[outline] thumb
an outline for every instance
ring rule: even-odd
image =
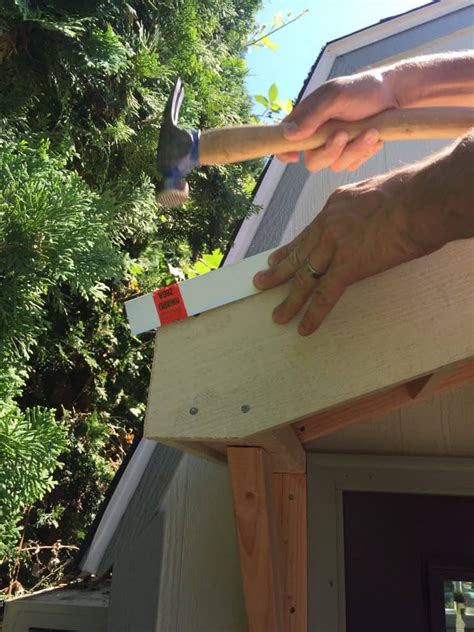
[[[310,136],[323,124],[331,118],[332,101],[326,97],[325,91],[318,89],[307,97],[293,108],[292,112],[282,121],[283,135],[289,140],[301,140]]]
[[[284,137],[289,140],[301,140],[311,136],[328,119],[311,113],[305,112],[303,115],[297,115],[291,119],[287,118],[281,123]]]

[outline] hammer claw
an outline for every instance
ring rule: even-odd
[[[172,92],[167,101],[164,112],[164,120],[170,120],[174,126],[177,126],[179,114],[181,106],[184,96],[184,88],[182,82],[180,78],[178,78],[173,88]]]

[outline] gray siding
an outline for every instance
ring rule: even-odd
[[[230,485],[227,467],[185,455],[181,461],[170,486],[159,508],[155,507],[152,519],[142,529],[134,528],[135,539],[123,548],[114,566],[108,632],[243,632],[247,629],[242,594],[237,543],[234,526]]]
[[[141,532],[154,520],[159,510],[161,502],[172,480],[177,467],[182,457],[182,453],[170,447],[157,443],[156,447],[142,478],[106,550],[98,568],[97,576],[101,576],[110,570],[114,563],[129,546],[133,547],[137,541]]]

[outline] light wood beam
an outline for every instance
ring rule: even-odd
[[[271,310],[286,296],[287,288],[279,287],[162,328],[157,332],[154,361],[145,429],[145,437],[166,441],[238,443],[257,433],[275,430],[296,421],[371,395],[398,388],[397,385],[437,371],[441,367],[465,360],[474,355],[473,311],[474,307],[474,239],[451,243],[436,252],[360,282],[350,287],[319,330],[310,337],[303,338],[297,335],[297,319],[285,326],[278,326],[271,321]]]
[[[301,443],[294,430],[290,425],[276,430],[254,435],[246,439],[245,443],[250,445],[263,447],[271,457],[272,471],[284,473],[293,472],[306,473],[306,455]]]

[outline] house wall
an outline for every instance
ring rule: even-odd
[[[140,485],[115,535],[101,566],[102,571],[114,564],[108,631],[113,632],[229,632],[247,629],[243,603],[239,564],[227,468],[188,456],[178,459],[175,453],[160,446],[144,477],[145,483]],[[444,145],[440,142],[391,143],[356,174],[308,174],[301,164],[286,167],[266,212],[247,251],[247,255],[258,253],[291,239],[312,219],[334,188],[416,159]],[[395,57],[435,50],[456,50],[472,45],[472,31],[466,31],[466,25],[474,22],[474,8],[469,7],[442,18],[337,58],[329,77],[340,76]],[[169,468],[160,468],[161,457],[169,462]]]
[[[173,478],[160,504],[150,507],[150,519],[140,524],[134,521],[132,540],[127,541],[122,532],[122,544],[113,568],[111,601],[109,611],[108,632],[243,632],[247,629],[243,601],[237,543],[234,525],[230,485],[227,467],[184,455],[177,468]]]

